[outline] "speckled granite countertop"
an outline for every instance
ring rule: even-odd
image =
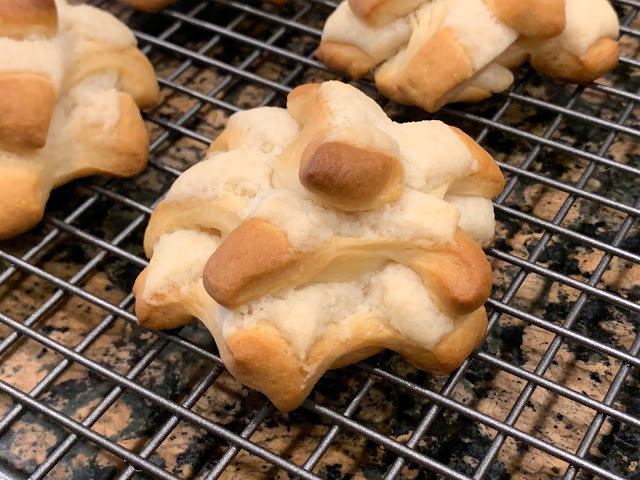
[[[17,272],[0,285],[0,312],[22,323],[33,315],[40,317],[33,328],[72,349],[109,316],[107,311],[75,295],[65,295],[53,305],[48,304],[57,287],[35,275]],[[76,182],[53,193],[46,222],[20,238],[0,244],[2,250],[21,257],[53,230],[52,219],[63,219],[96,193],[88,187],[95,184],[149,207],[176,178],[167,169],[153,166],[133,180],[101,180]],[[418,445],[418,451],[471,476],[497,432],[454,411],[443,409]],[[576,451],[594,416],[594,410],[538,387],[514,426],[572,453]],[[378,379],[353,417],[360,423],[400,442],[407,441],[432,403],[424,398]],[[0,435],[0,463],[28,477],[69,434],[65,429],[45,417],[26,411]],[[326,419],[301,408],[285,416],[270,410],[250,440],[296,463],[303,464],[332,425]],[[229,447],[223,440],[183,420],[150,458],[154,463],[182,478],[204,478]],[[452,393],[452,399],[503,422],[527,382],[476,357]],[[604,399],[621,362],[573,342],[565,341],[543,377],[598,400]],[[326,479],[381,479],[397,455],[360,435],[342,429],[313,472]],[[91,428],[130,450],[140,452],[152,436],[172,416],[167,410],[126,391]],[[203,358],[171,343],[135,378],[137,383],[171,400],[181,402],[214,366]],[[550,331],[502,314],[480,351],[532,372],[555,337]],[[218,376],[192,410],[239,434],[264,403],[264,397],[243,387],[220,368]],[[110,318],[105,330],[82,354],[126,376],[159,337],[122,318]],[[83,421],[114,386],[80,365],[72,364],[37,399],[74,419]],[[639,331],[640,315],[589,296],[572,330],[623,352],[630,347]],[[223,84],[215,98],[244,109],[265,101],[282,106],[283,95],[235,76],[230,79],[222,69],[193,64],[172,82],[204,94]],[[627,478],[640,478],[640,431],[617,420],[607,419],[586,458]],[[558,281],[530,272],[510,304],[555,325],[563,323],[581,292]],[[31,339],[22,338],[0,355],[0,379],[27,393],[63,360],[62,356]],[[560,479],[568,465],[563,461],[508,438],[486,478]],[[62,232],[29,261],[40,269],[68,281],[78,274],[101,250],[72,232]],[[126,299],[141,267],[121,255],[108,255],[76,283],[83,290],[117,306]],[[125,465],[121,459],[85,441],[79,441],[50,472],[47,479],[113,479]],[[604,253],[555,234],[536,264],[579,281],[588,281]],[[101,194],[71,225],[99,239],[113,241],[141,212]],[[625,213],[579,198],[560,225],[610,244],[624,221]],[[522,177],[503,205],[551,222],[568,194]],[[327,374],[310,398],[341,413],[369,377],[360,369],[354,366]],[[544,234],[539,227],[498,211],[496,250],[527,259]],[[584,190],[632,206],[640,196],[640,178],[616,169],[597,167]],[[572,186],[586,170],[588,161],[553,148],[543,148],[528,170]],[[182,171],[202,158],[207,145],[187,135],[174,134],[152,152],[154,164]],[[246,70],[280,83],[295,70],[290,85],[331,78],[328,74],[270,54],[260,54]],[[640,265],[615,257],[596,287],[636,303],[640,302]],[[596,153],[605,141],[609,131],[578,119],[564,119],[550,138],[584,152]],[[500,124],[542,136],[557,116],[551,111],[517,99],[507,107]],[[518,136],[491,129],[481,143],[500,161],[518,168],[536,145]],[[231,480],[289,478],[287,473],[241,450],[220,478]],[[576,102],[572,110],[614,122],[628,103],[624,98],[588,89]],[[446,380],[417,371],[392,354],[383,354],[370,361],[422,387],[438,392]],[[559,86],[523,69],[526,84],[519,93],[565,106],[575,88]],[[183,127],[212,139],[223,129],[230,111],[208,104]],[[191,96],[165,87],[162,104],[151,116],[165,122],[175,122],[198,101]],[[633,369],[615,400],[614,407],[640,419],[640,371]],[[605,156],[640,169],[640,148],[635,135],[618,134]],[[240,68],[253,49],[225,37],[204,55]],[[141,31],[156,36],[174,21],[167,16],[152,17],[114,6],[113,11]],[[624,64],[602,82],[628,92],[639,92],[640,70]],[[494,268],[494,299],[501,299],[520,268],[491,257]],[[202,47],[213,35],[193,27],[182,27],[168,41],[192,50]],[[307,56],[314,50],[315,36],[286,32],[275,45]],[[270,23],[247,14],[234,30],[263,41],[275,31]],[[149,54],[163,79],[185,60],[181,55],[158,48]],[[211,3],[197,17],[223,26],[232,21],[239,10]],[[146,219],[118,245],[122,250],[143,259],[142,240]],[[196,322],[178,333],[214,352],[212,338],[203,326]],[[465,109],[481,118],[491,118],[506,101],[502,95]],[[459,117],[453,110],[438,116],[476,136],[482,131],[479,122]],[[640,230],[637,221],[619,247],[629,252],[640,253]],[[316,5],[298,21],[318,29],[328,10]],[[388,112],[400,121],[426,118],[420,111],[387,105]],[[409,464],[402,470],[402,479],[438,478],[428,470]],[[639,60],[638,38],[623,37],[623,56]],[[0,417],[13,408],[13,400],[0,394]],[[640,126],[637,108],[623,125],[638,130]],[[301,11],[304,1],[280,11],[289,17]],[[157,139],[165,129],[150,121],[151,139]],[[198,2],[185,2],[176,7],[186,13]],[[0,337],[7,338],[13,330],[0,323]],[[640,29],[640,16],[630,27]]]

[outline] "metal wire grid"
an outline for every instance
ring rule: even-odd
[[[627,145],[636,145],[640,131],[637,121],[638,92],[629,90],[640,71],[640,60],[626,52],[617,71],[618,79],[585,87],[560,89],[558,96],[551,99],[531,94],[540,77],[526,69],[512,90],[481,107],[447,108],[440,117],[467,127],[483,145],[492,143],[492,137],[510,137],[522,142],[529,149],[517,165],[502,153],[500,164],[508,179],[506,189],[494,203],[498,218],[533,230],[537,240],[523,256],[501,243],[487,250],[497,265],[508,265],[509,279],[490,301],[489,339],[506,316],[554,335],[533,369],[524,368],[509,357],[481,348],[435,390],[389,368],[388,356],[377,362],[366,362],[347,370],[367,375],[340,410],[311,397],[302,407],[329,426],[305,462],[299,465],[250,439],[275,412],[265,400],[239,432],[191,410],[225,370],[216,352],[196,343],[185,332],[157,332],[133,367],[126,374],[89,357],[85,352],[120,319],[135,325],[131,293],[116,305],[90,289],[83,282],[114,257],[139,272],[147,263],[131,238],[139,239],[151,211],[163,195],[144,203],[122,182],[81,182],[79,189],[90,192],[61,218],[50,212],[44,225],[24,241],[0,249],[0,257],[7,267],[0,275],[0,284],[13,293],[16,279],[31,274],[54,288],[49,297],[30,314],[16,318],[7,310],[0,311],[0,322],[12,330],[0,344],[2,358],[26,338],[65,357],[27,392],[2,379],[0,390],[14,402],[0,420],[0,434],[6,434],[27,409],[66,429],[66,438],[48,449],[46,458],[30,471],[10,471],[8,477],[44,479],[78,442],[91,442],[127,462],[117,478],[126,479],[139,475],[168,479],[180,478],[153,459],[153,455],[182,421],[189,423],[225,441],[229,448],[195,476],[208,479],[225,478],[226,470],[243,449],[296,478],[314,479],[329,476],[318,468],[341,432],[350,431],[393,454],[375,478],[404,478],[406,464],[421,467],[425,479],[434,474],[447,478],[466,479],[494,478],[497,474],[491,469],[508,439],[564,462],[563,479],[595,476],[608,479],[632,478],[638,472],[611,469],[590,453],[606,421],[640,429],[640,417],[627,405],[615,402],[628,377],[639,365],[640,337],[635,335],[627,348],[602,342],[576,328],[586,307],[594,300],[608,303],[639,325],[640,304],[631,296],[621,294],[633,285],[603,286],[603,278],[612,261],[625,261],[635,269],[640,263],[640,253],[624,239],[637,232],[636,218],[640,212],[639,188],[623,200],[592,188],[590,181],[604,171],[622,174],[638,187],[640,164],[609,159],[608,151],[622,137]],[[325,77],[324,69],[311,55],[320,34],[319,25],[307,20],[315,15],[326,16],[336,4],[331,1],[300,2],[281,10],[230,0],[184,2],[154,18],[135,16],[142,26],[134,32],[158,68],[162,70],[167,54],[178,61],[170,73],[158,79],[166,91],[185,95],[194,101],[174,119],[156,111],[146,117],[154,125],[150,167],[166,179],[162,194],[183,168],[165,160],[159,153],[187,137],[205,148],[211,140],[193,122],[209,108],[230,113],[245,107],[233,94],[239,84],[255,85],[267,92],[260,97],[259,105],[282,105],[284,96],[297,84],[309,79],[309,72]],[[588,409],[592,417],[575,450],[517,426],[535,391],[541,389]],[[492,431],[491,441],[469,470],[427,454],[420,444],[443,412],[452,412]],[[91,428],[126,391],[158,406],[166,415],[141,448],[127,448]],[[574,389],[547,375],[559,351],[567,343],[580,345],[619,367],[602,399]],[[455,393],[472,367],[478,363],[522,380],[525,386],[499,419],[457,399]],[[136,381],[170,346],[200,357],[212,365],[177,403]],[[380,385],[382,389],[399,389],[426,401],[410,433],[403,441],[357,417],[373,388]],[[75,363],[107,380],[111,388],[80,422],[41,400],[61,375]],[[109,313],[76,346],[68,346],[38,328],[64,299],[79,298]],[[578,292],[562,316],[552,319],[517,301],[520,289],[533,276]],[[40,255],[63,237],[95,248],[96,254],[69,278],[49,271],[39,262]],[[602,253],[584,281],[546,264],[545,254],[557,240]],[[620,216],[612,237],[570,229],[565,220],[583,201],[602,209],[601,217]],[[137,214],[110,239],[105,238],[87,215],[103,201]],[[513,200],[522,185],[542,186],[561,198],[548,217],[528,210]],[[554,153],[581,160],[583,166],[574,182],[544,174],[538,165]],[[614,2],[622,18],[622,39],[637,47],[639,1],[619,0]],[[192,67],[222,72],[214,88],[204,93],[178,80]],[[507,113],[515,108],[547,113],[545,128],[531,130],[507,122]],[[598,149],[557,137],[565,126],[579,124],[588,132],[601,131]],[[254,67],[265,55],[282,61],[284,72],[274,80]],[[193,50],[174,38],[184,32],[203,35],[206,39]],[[235,44],[243,57],[240,62],[215,54],[221,44]],[[610,104],[615,115],[581,109],[595,95],[605,107]],[[246,22],[269,25],[263,37],[247,34]],[[300,36],[311,40],[309,44],[292,42]],[[361,87],[372,93],[371,84],[362,82]],[[125,17],[130,11],[115,9]]]

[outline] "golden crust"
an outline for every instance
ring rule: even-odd
[[[54,0],[0,0],[0,37],[4,36],[16,39],[22,39],[28,36],[34,35],[41,36],[52,36],[56,34],[58,26],[58,22],[57,11]]]
[[[615,68],[619,60],[619,47],[617,41],[607,38],[602,38],[596,42],[581,56],[574,55],[552,42],[540,44],[530,47],[530,62],[534,68],[543,74],[560,81],[587,83],[595,80]]]
[[[236,307],[246,302],[247,296],[246,291],[250,289],[253,298],[269,292],[271,284],[301,256],[292,249],[285,233],[264,220],[251,218],[233,230],[210,258],[204,271],[203,280],[205,289],[218,304],[228,308]]]
[[[405,261],[399,256],[396,262],[409,266],[415,270],[421,277],[425,286],[434,293],[436,302],[441,310],[451,315],[466,315],[480,307],[490,295],[492,284],[492,272],[491,267],[483,251],[465,232],[458,228],[452,244],[414,252]]]
[[[361,211],[375,209],[399,199],[403,190],[404,171],[401,162],[396,158],[382,153],[370,151],[341,142],[326,142],[319,145],[311,143],[303,153],[300,168],[299,177],[302,185],[320,198],[323,203],[344,211]]]
[[[487,0],[488,4],[499,19],[506,24],[526,37],[538,39],[547,39],[560,35],[565,29],[566,21],[565,0]]]
[[[41,170],[34,166],[27,168],[21,165],[4,165],[0,177],[0,239],[6,239],[21,233],[33,226],[41,220],[48,195],[44,193],[41,187]]]
[[[320,89],[321,85],[320,83],[307,83],[294,88],[287,96],[287,109],[294,118],[298,118],[302,115],[304,111],[308,109],[310,104],[317,101],[317,95]]]
[[[347,74],[355,80],[362,78],[373,68],[379,64],[380,62],[356,46],[344,43],[323,41],[314,53],[315,56],[330,69]]]
[[[51,116],[56,102],[56,93],[53,85],[49,79],[42,75],[30,73],[0,73],[0,148],[13,152],[41,148],[45,145],[48,133]]]
[[[479,169],[473,174],[462,178],[453,183],[449,188],[448,193],[455,195],[475,195],[487,198],[492,198],[500,194],[504,190],[505,181],[504,177],[500,169],[491,155],[479,145],[469,136],[461,130],[455,127],[450,127],[463,142],[469,150],[476,161]]]
[[[609,38],[603,38],[592,44],[584,55],[580,56],[580,60],[585,69],[580,81],[585,82],[591,82],[604,75],[615,68],[619,61],[620,55],[618,42]]]
[[[376,84],[382,93],[393,100],[403,104],[418,105],[431,113],[442,107],[441,101],[446,94],[458,85],[472,76],[473,70],[471,59],[450,28],[444,28],[431,37],[405,64],[398,68],[384,64],[377,71],[375,77]]]

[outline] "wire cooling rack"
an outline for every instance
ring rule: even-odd
[[[126,20],[156,67],[163,92],[163,104],[146,116],[152,137],[150,168],[132,180],[80,180],[53,193],[44,222],[31,232],[0,246],[0,478],[157,478],[238,479],[283,478],[369,479],[640,478],[640,303],[640,160],[638,107],[640,82],[640,1],[615,0],[621,23],[622,60],[614,72],[588,87],[560,86],[523,67],[512,90],[477,105],[447,108],[436,117],[467,130],[498,159],[508,184],[495,203],[498,227],[495,243],[488,251],[495,272],[493,294],[488,302],[491,329],[483,345],[451,377],[437,378],[417,371],[389,352],[358,365],[326,374],[303,407],[285,416],[275,411],[264,397],[239,385],[226,373],[207,330],[198,323],[171,332],[149,332],[136,325],[130,288],[146,262],[140,245],[149,214],[178,175],[201,158],[232,112],[260,105],[284,105],[286,95],[296,84],[333,78],[313,57],[323,21],[336,4],[329,0],[295,1],[281,8],[233,0],[182,1],[159,15],[137,13],[111,2],[96,2]],[[399,121],[427,118],[422,112],[385,102],[368,81],[358,84]]]

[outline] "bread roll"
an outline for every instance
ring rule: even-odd
[[[351,364],[389,347],[419,368],[439,375],[455,369],[482,340],[488,323],[483,305],[491,290],[492,270],[482,250],[493,239],[494,221],[491,199],[503,189],[504,179],[492,157],[465,134],[438,121],[398,124],[390,120],[376,103],[354,87],[338,82],[299,86],[288,96],[287,109],[261,108],[234,114],[203,162],[184,172],[152,215],[145,237],[145,250],[151,260],[134,285],[138,323],[149,328],[174,328],[188,323],[194,317],[204,322],[214,337],[225,365],[239,381],[267,395],[284,412],[299,406],[325,370]]]
[[[436,111],[447,103],[480,100],[507,89],[514,81],[510,69],[528,60],[540,72],[562,82],[592,82],[614,68],[618,61],[618,45],[615,39],[619,29],[617,15],[607,0],[379,0],[350,0],[342,3],[327,20],[316,56],[329,67],[358,79],[374,69],[375,82],[381,92],[397,102],[418,106],[430,112]]]
[[[153,67],[137,48],[135,39],[127,27],[110,14],[88,6],[71,6],[64,0],[23,1],[0,0],[0,89],[3,93],[0,97],[0,238],[7,238],[23,232],[34,226],[42,217],[51,189],[76,178],[97,173],[119,176],[131,176],[145,168],[149,140],[138,108],[156,104],[159,94]]]

